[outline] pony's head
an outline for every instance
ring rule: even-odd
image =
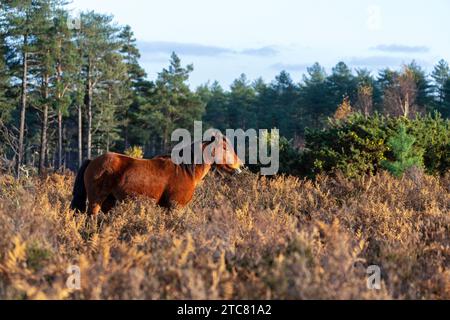
[[[237,174],[241,173],[244,166],[242,162],[238,156],[235,152],[233,147],[227,138],[223,135],[219,133],[215,133],[212,138],[212,142],[206,145],[205,150],[205,159],[219,170],[231,174]]]

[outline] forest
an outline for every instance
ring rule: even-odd
[[[141,147],[146,158],[169,151],[171,132],[177,128],[192,129],[193,120],[202,120],[209,126],[222,130],[228,128],[277,128],[293,149],[305,149],[308,130],[318,130],[329,127],[329,118],[345,118],[348,113],[358,113],[366,117],[378,115],[411,119],[438,112],[443,119],[450,118],[450,68],[446,61],[440,60],[429,73],[414,61],[394,69],[386,68],[375,72],[365,69],[353,69],[344,62],[338,62],[329,73],[318,62],[309,67],[301,79],[294,79],[284,70],[270,82],[260,79],[249,79],[243,73],[229,86],[214,81],[192,89],[188,79],[195,66],[183,64],[175,52],[168,59],[168,68],[152,71],[158,76],[151,82],[139,62],[140,54],[136,40],[130,27],[118,25],[113,17],[91,11],[82,13],[79,21],[74,21],[64,0],[15,0],[0,2],[0,166],[2,170],[17,173],[33,171],[41,173],[66,169],[76,170],[82,161],[108,151],[123,152],[131,147]]]

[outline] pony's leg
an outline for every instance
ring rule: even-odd
[[[101,207],[102,212],[107,213],[115,206],[117,201],[115,197],[111,194],[110,194],[102,204]]]
[[[89,202],[88,211],[88,215],[96,217],[99,212],[101,209],[101,204],[94,202]]]
[[[88,190],[88,202],[89,204],[87,213],[92,216],[96,216],[102,208],[102,205],[108,197],[109,193],[109,191],[103,189],[103,186],[99,185],[92,184],[92,186]]]

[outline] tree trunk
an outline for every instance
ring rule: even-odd
[[[78,107],[78,163],[79,167],[81,167],[83,160],[83,149],[82,130],[82,109],[81,105],[79,106]]]
[[[62,156],[63,148],[63,144],[62,121],[62,112],[60,108],[58,111],[58,164],[58,168],[56,169],[60,170],[62,167]]]
[[[62,67],[60,62],[58,62],[58,64],[56,68],[57,73],[57,77],[56,78],[57,84],[56,86],[58,90],[57,94],[57,98],[59,105],[57,118],[58,122],[58,152],[57,169],[60,171],[63,165],[62,161],[63,155],[62,156],[63,148],[63,136],[62,127],[63,117],[61,107],[61,103],[64,93],[60,91],[60,87],[62,74]],[[61,44],[59,44],[60,46],[61,48]]]
[[[406,94],[404,106],[404,117],[408,117],[409,115],[410,104],[409,99],[409,94]]]
[[[39,175],[43,175],[45,171],[45,162],[47,151],[47,138],[48,116],[48,102],[47,100],[49,95],[48,88],[48,76],[47,74],[44,78],[44,97],[45,101],[43,109],[42,121],[41,138],[40,154],[39,163]]]
[[[88,66],[87,83],[87,135],[87,158],[89,159],[91,158],[92,140],[92,96],[93,92],[91,74],[91,67],[90,62]]]
[[[128,134],[129,130],[129,123],[128,111],[126,114],[126,121],[124,129],[124,150],[126,150],[130,147],[129,142],[129,137],[128,139],[129,133]]]
[[[27,100],[27,88],[28,84],[27,80],[28,70],[28,56],[25,48],[27,44],[28,40],[28,36],[26,35],[24,36],[23,67],[22,79],[21,92],[21,108],[20,119],[18,148],[17,171],[17,177],[20,177],[20,166],[22,165],[24,153],[24,143],[25,123]]]

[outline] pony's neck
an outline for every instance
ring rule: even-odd
[[[197,164],[196,166],[195,164],[194,176],[195,184],[197,184],[204,179],[204,178],[208,173],[211,169],[211,164]]]

